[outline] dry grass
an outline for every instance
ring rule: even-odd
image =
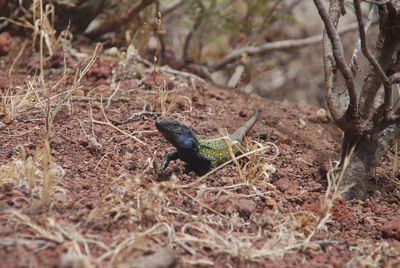
[[[33,203],[40,199],[40,205],[48,207],[51,203],[51,197],[55,189],[64,190],[56,185],[58,180],[63,174],[63,170],[52,160],[50,147],[51,125],[62,104],[68,102],[71,97],[80,86],[81,81],[94,62],[97,58],[98,46],[83,70],[79,70],[80,63],[71,69],[67,70],[64,57],[64,70],[62,78],[51,85],[46,82],[43,68],[44,64],[53,54],[53,50],[61,47],[65,53],[68,49],[68,44],[65,40],[65,31],[61,34],[59,39],[56,38],[53,25],[54,17],[54,6],[50,3],[44,6],[41,0],[35,0],[26,15],[32,19],[31,24],[24,16],[19,23],[13,22],[20,26],[33,30],[33,46],[39,35],[40,75],[26,81],[25,85],[11,87],[1,96],[0,115],[4,116],[3,120],[7,123],[18,120],[32,120],[46,118],[46,132],[37,146],[33,156],[28,157],[23,146],[19,146],[20,152],[12,161],[0,167],[0,181],[20,190],[27,192]],[[26,43],[24,43],[16,59],[10,67],[8,74],[11,77],[14,64],[23,53]],[[68,77],[75,72],[75,80],[68,90],[65,83]],[[63,85],[60,93],[53,94],[60,86]],[[43,51],[47,47],[47,54]]]
[[[36,203],[40,202],[40,205],[49,206],[51,202],[51,196],[55,190],[64,191],[64,190],[56,184],[60,184],[60,179],[64,174],[64,170],[52,160],[50,152],[50,147],[48,139],[44,138],[42,142],[36,146],[35,154],[31,157],[27,157],[25,150],[22,146],[19,146],[21,152],[10,162],[0,166],[0,184],[8,184],[8,185],[23,192],[26,192],[31,199],[29,203]]]
[[[8,88],[5,93],[5,94],[1,96],[0,114],[4,115],[8,120],[12,121],[17,120],[21,118],[28,117],[31,113],[36,111],[41,108],[41,104],[37,97],[37,92],[34,87],[31,81],[26,82],[26,87],[21,86],[17,86],[14,88]]]
[[[328,186],[326,191],[324,200],[323,200],[321,205],[319,214],[316,218],[316,222],[312,229],[313,229],[305,241],[304,245],[308,244],[318,231],[327,229],[326,224],[330,220],[331,214],[331,210],[334,204],[334,201],[338,199],[338,198],[342,198],[342,194],[352,187],[354,185],[348,185],[344,187],[341,185],[343,179],[344,173],[349,164],[352,155],[355,147],[353,147],[346,156],[343,163],[341,168],[338,168],[339,162],[335,167],[331,166],[331,167],[327,174]]]
[[[270,162],[280,154],[275,144],[246,141],[248,153],[236,158],[247,158],[246,163],[237,165],[243,176],[239,183],[220,187],[212,187],[206,180],[215,170],[189,184],[182,184],[179,178],[174,175],[166,182],[161,182],[148,174],[153,166],[154,156],[152,151],[148,148],[149,157],[146,165],[133,176],[122,174],[118,177],[105,177],[106,184],[93,210],[76,225],[49,217],[46,222],[37,223],[29,216],[13,210],[8,212],[9,221],[19,226],[28,226],[31,234],[5,240],[0,239],[0,243],[23,243],[27,245],[40,245],[39,251],[58,244],[63,244],[67,251],[62,257],[62,265],[75,265],[87,267],[114,266],[123,267],[135,262],[142,256],[166,247],[181,255],[179,262],[183,265],[196,265],[213,266],[220,255],[240,262],[261,262],[265,259],[280,259],[287,255],[296,254],[301,250],[315,250],[323,244],[335,244],[335,240],[314,240],[315,234],[324,228],[330,217],[330,211],[334,202],[341,194],[340,184],[343,174],[336,175],[332,172],[328,175],[329,185],[326,196],[319,215],[315,216],[307,211],[284,213],[280,212],[277,206],[261,215],[248,218],[234,210],[226,212],[212,204],[219,203],[219,196],[228,196],[229,201],[242,199],[256,203],[263,199],[272,199],[279,194],[269,182],[269,178],[276,168]],[[28,158],[22,148],[19,156],[11,162],[0,167],[1,174],[7,174],[0,179],[13,181],[14,186],[31,193],[32,198],[51,206],[51,195],[57,189],[62,190],[57,184],[62,172],[51,160],[49,142],[45,140],[37,147],[34,157]],[[108,121],[101,101],[99,106],[106,121],[95,120],[92,115],[87,122],[112,128],[123,135],[144,146],[148,146],[140,137],[140,131],[136,131],[132,134],[113,125]],[[105,245],[103,235],[92,235],[86,231],[98,225],[118,226],[119,231],[110,244]],[[379,263],[379,255],[392,249],[377,248],[376,253],[366,252],[354,259],[355,263]],[[283,197],[277,202],[286,202]]]
[[[187,96],[181,95],[180,96],[181,88],[179,87],[173,91],[173,94],[169,102],[169,104],[167,104],[167,98],[170,93],[170,91],[168,91],[167,87],[165,84],[158,87],[156,87],[156,92],[154,97],[155,101],[154,102],[154,106],[153,110],[162,112],[161,113],[161,117],[168,117],[171,113],[174,107],[180,99],[182,99],[187,100],[187,101],[189,105],[189,111],[183,111],[186,112],[191,112],[192,110],[192,105],[191,100]]]
[[[309,217],[309,213],[287,214],[278,214],[274,212],[264,216],[260,223],[260,228],[257,233],[237,233],[233,231],[249,224],[236,214],[228,216],[222,214],[206,205],[202,199],[210,193],[217,198],[221,193],[253,199],[268,195],[267,186],[264,181],[253,180],[253,186],[247,183],[216,188],[204,186],[195,186],[198,182],[180,186],[173,183],[154,183],[149,190],[141,189],[141,181],[138,176],[130,185],[126,180],[118,179],[119,195],[124,194],[132,195],[136,194],[138,202],[135,210],[131,204],[121,204],[119,198],[116,206],[107,206],[116,209],[120,212],[127,213],[126,207],[131,207],[129,219],[136,220],[143,226],[154,224],[146,233],[147,239],[137,238],[143,236],[138,232],[134,237],[125,239],[116,248],[118,256],[115,252],[111,261],[114,265],[117,258],[126,261],[135,249],[145,246],[153,249],[154,245],[149,246],[150,241],[159,240],[161,235],[162,244],[180,248],[191,255],[203,255],[202,259],[183,258],[183,263],[192,264],[214,265],[212,256],[220,254],[226,254],[241,260],[257,261],[261,258],[279,258],[294,250],[297,245],[306,238],[305,228],[299,228],[299,218]],[[199,215],[186,212],[179,206],[173,206],[168,198],[170,190],[183,197],[187,197],[205,209],[213,213],[207,215]],[[174,217],[176,222],[183,220],[184,224],[180,232],[175,233],[175,227],[170,223]],[[250,190],[249,194],[237,194],[240,189]],[[194,190],[198,193],[195,197],[188,192]],[[128,184],[121,188],[121,182]],[[260,163],[247,166],[263,165]],[[118,213],[119,217],[125,216]],[[226,227],[231,230],[227,232]],[[260,149],[265,150],[265,146]]]
[[[316,232],[327,229],[326,224],[330,219],[333,203],[343,192],[340,186],[344,173],[335,174],[333,167],[328,176],[328,188],[318,216],[306,211],[281,213],[276,203],[271,210],[264,210],[262,215],[243,216],[235,209],[224,211],[225,207],[218,207],[221,196],[227,196],[227,200],[245,200],[255,204],[280,197],[277,202],[282,203],[287,201],[268,180],[276,170],[272,162],[279,154],[279,148],[273,143],[246,141],[246,153],[237,158],[231,153],[232,159],[191,183],[183,184],[181,179],[174,174],[166,181],[159,181],[156,176],[155,154],[142,137],[142,132],[138,129],[131,133],[112,124],[107,118],[101,96],[99,106],[105,121],[93,119],[92,101],[88,105],[90,119],[85,123],[91,124],[91,135],[86,134],[82,121],[81,125],[88,139],[100,146],[95,137],[94,124],[113,129],[146,149],[148,156],[146,163],[133,175],[121,174],[117,177],[104,176],[105,185],[94,208],[76,224],[50,216],[43,216],[40,222],[18,210],[9,210],[3,215],[16,231],[15,237],[0,238],[0,244],[7,245],[20,244],[29,246],[34,245],[37,252],[62,244],[66,251],[61,260],[63,266],[88,267],[129,267],[142,256],[162,248],[171,248],[181,256],[180,265],[193,265],[214,266],[221,255],[236,262],[246,261],[261,262],[265,259],[280,259],[287,255],[296,254],[305,249],[313,250],[324,244],[334,244],[335,240],[314,240]],[[51,85],[44,80],[43,63],[46,59],[44,48],[50,56],[55,47],[59,46],[69,53],[74,50],[62,39],[55,38],[51,23],[52,5],[43,8],[41,1],[34,1],[34,23],[30,24],[35,36],[40,36],[41,66],[40,79],[35,78],[26,82],[26,86],[19,86],[8,89],[2,97],[0,112],[12,120],[31,119],[40,115],[47,120],[47,134],[58,135],[51,132],[51,125],[62,104],[69,103],[73,94],[80,88],[81,81],[98,56],[98,49],[88,58],[84,69],[80,70],[81,63],[69,70],[64,66],[63,78]],[[23,191],[28,197],[25,201],[30,205],[37,204],[52,209],[52,195],[57,191],[65,193],[60,180],[65,172],[52,160],[49,135],[44,135],[32,156],[28,156],[23,146],[19,146],[19,152],[10,162],[0,166],[0,185],[8,185],[14,190]],[[151,110],[161,112],[162,118],[171,115],[177,102],[183,99],[188,101],[190,112],[192,108],[190,98],[180,95],[181,89],[169,90],[166,85],[156,86],[147,103],[152,103]],[[354,259],[348,264],[378,266],[384,254],[399,254],[385,243],[353,249],[362,254]],[[234,184],[219,187],[210,185],[209,175],[234,161],[240,177]],[[124,79],[130,64],[139,60],[130,47],[127,56],[122,58],[121,71],[113,77],[113,93],[108,100],[108,106],[119,91],[118,79]],[[105,226],[119,230],[109,244],[105,245],[103,233],[92,234],[88,230],[95,230],[97,226]],[[66,81],[69,76],[75,77],[72,86],[66,87]],[[111,151],[101,156],[95,168],[102,165],[102,161]],[[18,233],[22,226],[27,227],[29,231]],[[61,85],[61,92],[52,94]],[[238,162],[242,158],[248,158],[244,163]],[[136,65],[138,73],[144,72]],[[154,168],[154,177],[149,173]],[[223,138],[228,145],[227,135]],[[190,74],[192,81],[197,78]],[[172,71],[180,75],[185,73]]]
[[[360,255],[351,259],[347,264],[347,267],[369,267],[373,268],[377,267],[382,267],[383,259],[385,257],[391,257],[391,260],[385,265],[388,267],[398,267],[400,264],[400,250],[394,247],[390,246],[389,242],[384,241],[373,244],[367,241],[360,241],[359,246],[351,248],[352,250],[356,250],[360,252]]]
[[[120,265],[132,261],[147,252],[153,251],[160,246],[169,246],[177,250],[189,253],[189,257],[182,259],[183,263],[214,265],[213,257],[220,254],[227,254],[232,257],[241,260],[259,261],[263,258],[280,258],[289,253],[297,250],[296,246],[306,238],[305,228],[299,227],[299,220],[309,216],[307,212],[283,214],[272,211],[260,219],[259,228],[256,233],[234,232],[250,224],[237,214],[233,214],[228,217],[220,213],[207,213],[203,215],[186,211],[180,206],[173,205],[168,194],[173,191],[184,196],[189,196],[183,189],[174,190],[166,183],[155,183],[149,188],[143,188],[142,180],[138,177],[132,180],[122,176],[112,180],[109,189],[102,197],[98,205],[88,217],[88,222],[97,217],[107,219],[109,215],[115,215],[110,219],[113,223],[122,226],[139,225],[135,232],[115,237],[114,241],[101,257],[92,260],[92,264],[102,261],[111,265]],[[216,192],[215,197],[221,192],[225,193],[231,191],[231,195],[237,195],[234,191],[242,188],[252,190],[247,198],[256,199],[263,195],[268,193],[262,184],[250,187],[243,185],[229,186],[218,189],[214,188],[200,187],[196,190],[198,195],[192,199],[199,204],[203,204],[202,198],[209,192]],[[177,232],[174,222],[182,222],[183,226]],[[129,201],[134,197],[136,202]],[[203,256],[200,259],[194,256]]]

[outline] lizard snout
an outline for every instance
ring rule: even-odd
[[[163,120],[157,120],[155,123],[156,128],[159,129],[160,129],[161,125],[161,121]]]
[[[155,122],[156,128],[161,132],[163,132],[168,129],[168,126],[171,125],[171,119],[160,119]]]

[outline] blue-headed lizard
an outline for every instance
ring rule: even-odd
[[[157,120],[155,124],[158,130],[176,149],[175,151],[167,153],[162,162],[161,167],[163,170],[167,167],[171,160],[181,159],[188,164],[190,169],[194,170],[196,173],[201,174],[231,159],[230,154],[227,148],[224,140],[221,136],[217,136],[206,138],[199,138],[192,129],[176,120],[168,118]],[[259,112],[256,110],[254,115],[243,125],[230,135],[227,142],[231,145],[232,151],[235,155],[240,153],[239,147],[240,147],[244,137],[251,129],[258,118]]]

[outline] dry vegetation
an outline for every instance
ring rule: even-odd
[[[107,57],[101,47],[92,44],[82,52],[72,46],[68,29],[57,36],[53,27],[54,6],[36,0],[30,8],[32,20],[17,24],[32,30],[32,47],[23,43],[8,70],[9,86],[2,93],[0,106],[2,145],[10,155],[2,157],[0,163],[0,266],[50,266],[75,267],[127,267],[212,266],[282,265],[289,266],[307,265],[307,260],[324,265],[334,261],[324,255],[331,250],[336,258],[345,250],[347,255],[336,264],[352,267],[378,267],[383,264],[399,265],[400,250],[396,239],[386,239],[377,228],[357,241],[357,233],[350,235],[352,241],[347,245],[341,233],[340,213],[356,214],[358,208],[345,208],[339,187],[343,174],[334,175],[335,166],[328,169],[316,168],[318,160],[306,156],[313,150],[312,143],[285,136],[292,134],[277,131],[268,134],[269,141],[247,139],[246,145],[249,152],[200,177],[177,170],[183,166],[179,161],[171,172],[159,173],[157,165],[166,150],[166,143],[155,131],[153,117],[173,117],[183,120],[194,115],[197,123],[205,122],[212,104],[218,107],[219,122],[250,105],[266,103],[258,97],[247,97],[235,92],[221,93],[196,75],[160,66],[141,57],[132,44],[124,51],[113,48]],[[282,190],[273,183],[281,178],[288,178],[294,183],[299,177],[305,181],[317,180],[325,186],[317,191],[306,188]],[[17,82],[14,77],[32,48],[39,57],[35,74]],[[111,60],[113,67],[108,76],[109,84],[95,82]],[[62,54],[60,67],[46,68],[56,51]],[[297,124],[295,128],[302,132],[304,120],[292,115],[293,121],[286,120],[284,124]],[[389,210],[388,215],[395,215],[399,208],[400,197]],[[275,114],[297,113],[295,108],[287,106]],[[392,175],[392,186],[398,191],[399,180]],[[175,88],[169,88],[167,80],[175,79]],[[127,81],[137,81],[137,85],[131,87],[123,84]],[[314,127],[324,124],[318,119],[316,123],[306,122]],[[312,260],[318,254],[327,260]],[[372,238],[377,232],[382,236],[378,239]],[[268,111],[263,113],[264,120],[269,117]],[[75,59],[75,64],[67,63],[70,58]],[[236,126],[235,118],[228,121]],[[264,130],[265,122],[257,128]],[[215,104],[206,103],[211,98]],[[282,106],[270,103],[274,107]]]

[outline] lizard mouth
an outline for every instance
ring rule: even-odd
[[[177,121],[173,119],[168,118],[164,118],[164,119],[157,120],[155,123],[156,127],[160,132],[164,134],[164,133],[171,132],[171,133],[180,131],[182,124],[181,124]]]
[[[176,133],[174,133],[178,130],[175,128],[175,132],[172,122],[174,121],[171,119],[159,119],[161,120],[157,120],[155,123],[157,129],[167,140],[171,142],[171,141],[175,140]]]
[[[167,118],[165,119],[160,119],[155,122],[156,127],[161,134],[173,145],[177,148],[182,149],[192,149],[196,142],[196,137],[192,130],[188,127],[186,125],[182,124],[177,121],[172,119]]]

